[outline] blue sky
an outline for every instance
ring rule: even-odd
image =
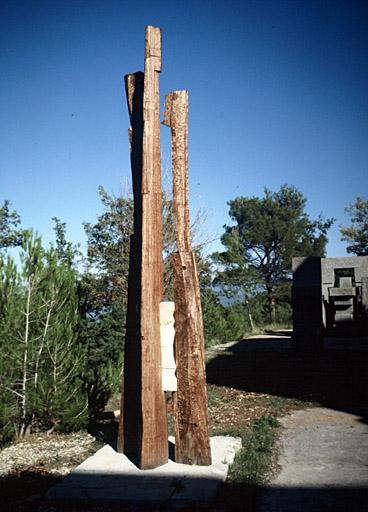
[[[109,192],[118,193],[128,188],[131,181],[127,129],[129,124],[123,82],[123,75],[143,68],[144,29],[147,24],[161,26],[163,33],[163,67],[161,75],[161,95],[176,89],[189,89],[189,172],[192,215],[199,206],[208,210],[207,228],[212,238],[220,237],[223,224],[229,222],[227,201],[238,196],[260,196],[265,186],[276,191],[283,183],[294,184],[308,198],[307,211],[313,218],[320,214],[338,219],[330,233],[328,256],[345,255],[345,244],[340,242],[339,225],[349,222],[343,209],[359,195],[367,197],[368,185],[368,6],[367,2],[347,1],[189,1],[158,2],[101,0],[0,1],[0,132],[0,202],[7,198],[22,217],[23,226],[36,228],[47,242],[53,239],[51,217],[56,216],[68,224],[68,238],[85,245],[82,221],[94,221],[101,210],[97,189],[101,183]],[[162,152],[165,172],[169,177],[170,146],[169,129],[162,126]],[[218,240],[211,246],[214,250],[220,247]]]

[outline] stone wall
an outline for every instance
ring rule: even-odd
[[[358,257],[324,258],[313,257],[293,258],[292,268],[293,272],[292,300],[293,306],[293,338],[296,346],[304,350],[313,350],[321,346],[323,336],[327,333],[336,332],[343,327],[351,333],[355,330],[362,334],[366,334],[368,322],[368,255]]]

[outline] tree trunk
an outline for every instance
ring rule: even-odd
[[[21,405],[21,422],[19,428],[18,437],[21,438],[27,435],[27,431],[28,427],[27,422],[27,392],[28,370],[28,359],[29,343],[30,311],[30,306],[32,290],[32,285],[31,281],[28,281],[27,299],[25,315],[25,321],[24,348],[23,356],[22,375],[21,396],[22,394]]]
[[[255,328],[252,316],[250,312],[248,314],[251,330],[251,332],[253,332]]]
[[[276,322],[276,302],[274,298],[275,297],[269,296],[268,298],[269,310],[271,324]]]
[[[275,323],[276,321],[276,302],[274,297],[273,296],[273,290],[272,286],[268,285],[266,285],[267,297],[268,307],[270,318],[271,323]]]

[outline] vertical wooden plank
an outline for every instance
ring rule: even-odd
[[[175,339],[177,387],[175,414],[175,462],[188,464],[211,465],[211,456],[208,429],[208,417],[204,351],[203,324],[199,283],[195,257],[191,246],[188,195],[188,91],[175,91],[166,96],[166,108],[164,116],[164,123],[171,128],[172,136],[173,200],[173,205],[177,251],[174,256]]]
[[[142,374],[142,443],[140,467],[144,469],[152,468],[166,463],[168,459],[168,444],[166,406],[164,392],[162,388],[159,305],[162,300],[163,292],[162,231],[162,197],[161,174],[159,74],[161,70],[161,29],[149,25],[146,29],[143,108],[142,199],[142,268],[141,291],[141,326]]]
[[[142,436],[142,401],[141,372],[142,366],[141,349],[140,322],[142,243],[142,151],[143,137],[143,99],[144,75],[141,71],[125,76],[125,89],[131,125],[129,129],[130,150],[134,203],[134,219],[133,234],[130,241],[130,259],[128,285],[128,297],[125,342],[123,380],[118,437],[118,452],[124,452],[135,464],[140,465]]]
[[[163,124],[171,128],[172,138],[172,169],[173,191],[173,203],[175,238],[178,251],[191,251],[189,207],[188,196],[188,91],[182,91],[175,91],[165,96],[165,107]]]
[[[119,448],[142,469],[154,468],[167,462],[168,458],[167,418],[164,392],[162,387],[159,303],[162,299],[163,291],[161,184],[159,73],[161,69],[161,32],[159,28],[148,26],[146,30],[144,76],[140,74],[129,75],[126,79],[126,88],[129,111],[131,115],[131,157],[135,206],[134,231],[131,246],[131,265],[129,279],[129,291],[124,379],[124,397],[122,402],[123,416],[119,426]]]

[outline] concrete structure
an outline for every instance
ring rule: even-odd
[[[358,257],[326,258],[311,257],[301,258],[293,258],[292,266],[293,272],[292,300],[293,306],[293,339],[297,346],[304,350],[314,350],[321,346],[321,340],[325,334],[336,334],[344,328],[348,328],[350,336],[356,329],[363,335],[367,329],[368,321],[368,255]]]
[[[166,464],[152,470],[140,470],[123,454],[118,453],[110,446],[106,445],[80,465],[60,483],[51,488],[45,497],[50,501],[101,503],[101,504],[113,503],[121,505],[126,504],[138,504],[154,506],[161,503],[176,509],[207,502],[215,497],[220,484],[225,481],[228,471],[229,464],[233,462],[235,455],[241,447],[241,439],[232,437],[216,436],[211,438],[212,465],[208,466],[177,464],[170,459]]]

